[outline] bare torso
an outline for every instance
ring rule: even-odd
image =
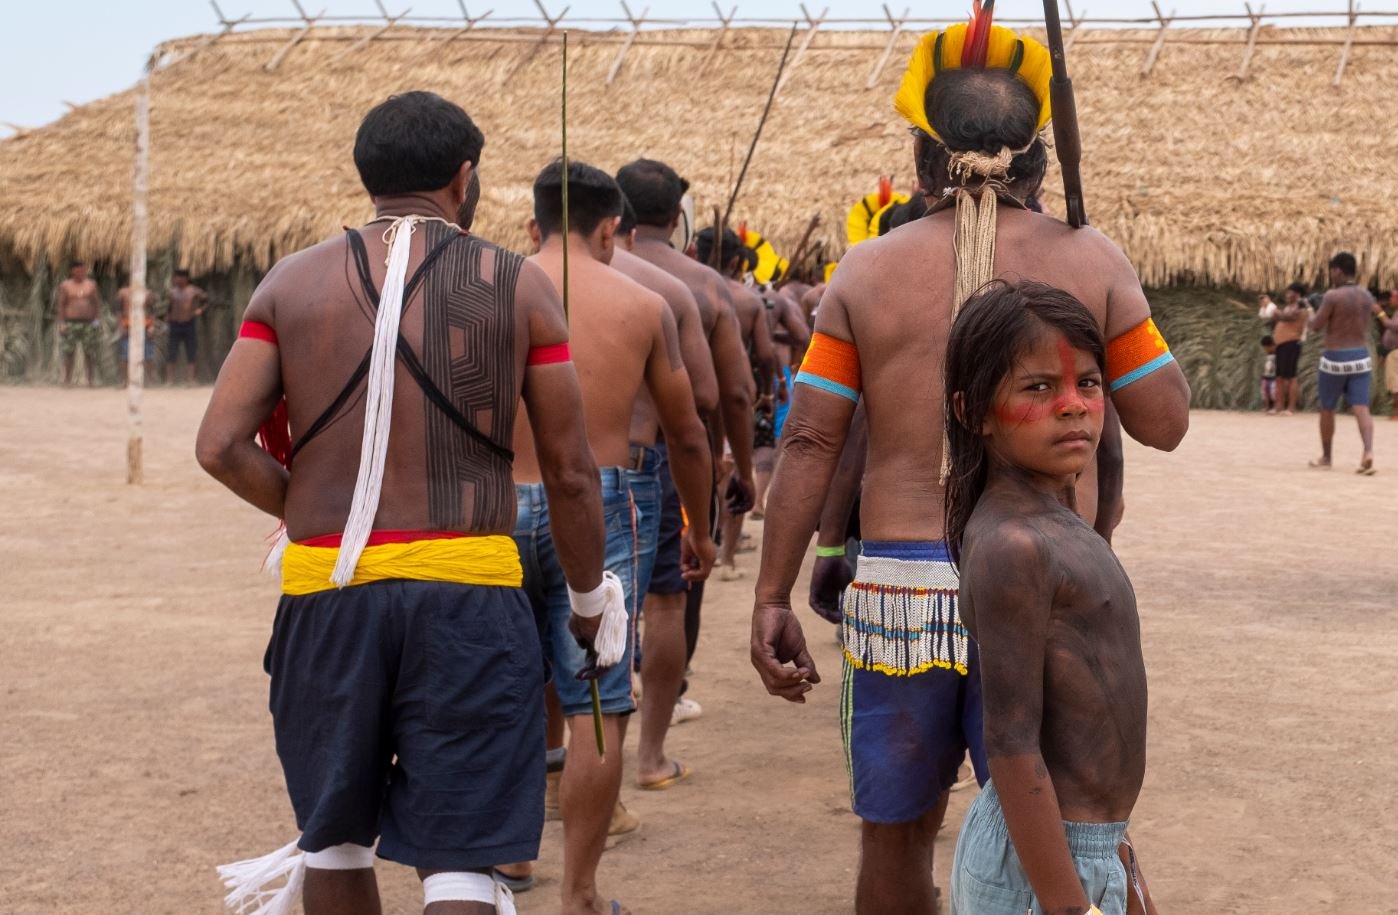
[[[700,338],[694,343],[704,347],[703,358],[710,360],[710,374],[712,362],[704,339],[707,335],[701,323],[701,315],[694,297],[685,284],[669,273],[619,246],[614,252],[611,267],[647,289],[660,295],[670,307],[678,326],[682,342],[690,331],[689,324],[694,324]],[[657,412],[648,392],[643,389],[637,398],[631,421],[630,441],[652,447],[658,439],[659,423]],[[692,363],[692,359],[686,353],[685,364],[692,378],[702,372],[703,368]]]
[[[850,250],[825,293],[817,329],[854,342],[859,353],[869,432],[869,450],[861,506],[861,525],[866,538],[877,540],[937,540],[943,536],[943,491],[939,481],[942,453],[944,356],[950,328],[955,268],[953,248],[954,213],[947,211],[917,220]],[[996,277],[1037,280],[1072,292],[1094,315],[1108,338],[1138,324],[1149,312],[1143,297],[1132,309],[1117,306],[1111,316],[1107,304],[1116,290],[1109,277],[1121,276],[1123,256],[1104,236],[1092,229],[1075,230],[1049,217],[1001,205],[999,212]],[[1084,518],[1095,518],[1097,503],[1096,462],[1079,479],[1078,508]],[[834,295],[841,308],[824,307]]]
[[[182,287],[172,287],[169,292],[169,310],[166,318],[171,322],[184,323],[192,321],[196,316],[199,301],[204,295],[203,290],[193,284]]]
[[[98,320],[100,310],[98,288],[96,282],[90,278],[80,281],[71,279],[64,279],[60,285],[60,306],[58,318],[63,321],[88,322]]]
[[[1384,322],[1385,328],[1382,339],[1382,343],[1383,347],[1391,352],[1398,351],[1398,309],[1395,309],[1392,314],[1388,315]]]
[[[1018,624],[992,617],[1006,609],[983,598],[987,576],[997,578],[996,594],[1014,595],[1004,584],[1008,566],[1039,582],[1053,594],[1042,650],[1042,718],[1037,739],[1065,820],[1084,822],[1112,822],[1128,820],[1142,786],[1146,758],[1147,688],[1135,594],[1131,584],[1110,546],[1082,519],[1054,501],[992,485],[976,506],[963,539],[960,613],[973,637],[985,640],[982,677],[986,697],[988,737],[1013,731],[1014,722],[992,720],[992,710],[1014,705],[1012,691],[1025,688],[1020,673],[1038,659],[1013,656],[1023,642],[1012,629]],[[1037,563],[1002,554],[1007,529],[1038,543]]]
[[[1310,316],[1309,310],[1299,305],[1291,305],[1279,309],[1275,319],[1272,335],[1278,345],[1303,339],[1306,323]]]
[[[529,339],[525,309],[518,303],[530,299],[529,285],[548,281],[517,256],[441,223],[420,224],[412,239],[411,278],[428,250],[449,237],[455,238],[404,308],[401,332],[441,392],[485,436],[505,448],[511,443]],[[282,260],[264,281],[248,308],[247,318],[272,325],[278,337],[279,359],[293,441],[298,441],[337,397],[372,344],[373,314],[345,237],[339,236]],[[464,433],[427,399],[400,359],[396,370],[391,432],[376,529],[455,531],[510,534],[514,526],[515,504],[510,465],[488,447]],[[286,528],[293,540],[341,531],[347,517],[357,476],[364,417],[363,381],[334,420],[306,444],[294,459],[285,501]],[[361,230],[374,287],[382,289],[386,249],[381,222]]]
[[[599,467],[624,467],[628,463],[633,411],[639,394],[644,391],[647,362],[651,358],[660,312],[667,307],[663,299],[618,271],[594,259],[577,246],[570,255],[570,348],[581,388],[589,444]],[[515,479],[523,484],[542,481],[529,425],[522,422],[515,425]],[[562,284],[562,248],[547,248],[530,258],[559,289]],[[672,348],[665,358],[681,363],[677,339],[666,342]]]
[[[1374,299],[1367,290],[1356,285],[1347,285],[1327,291],[1322,307],[1322,313],[1329,312],[1318,317],[1325,332],[1324,346],[1326,350],[1358,349],[1368,347],[1370,340],[1370,328],[1374,313]]]
[[[677,278],[689,289],[698,306],[706,338],[710,336],[720,313],[730,307],[725,280],[719,273],[674,249],[666,242],[657,238],[640,237],[639,230],[632,252],[635,256]]]

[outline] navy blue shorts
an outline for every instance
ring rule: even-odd
[[[682,575],[682,555],[681,546],[684,529],[684,517],[681,501],[673,480],[667,452],[662,444],[658,446],[662,458],[658,471],[660,488],[660,517],[655,559],[647,593],[665,595],[685,593],[689,587]]]
[[[1342,396],[1350,407],[1370,407],[1373,363],[1369,351],[1362,348],[1325,351],[1320,362],[1317,377],[1317,393],[1321,409],[1328,412],[1337,411]]]
[[[978,652],[957,615],[957,575],[943,543],[879,543],[865,540],[854,581],[844,594],[844,659],[841,716],[853,811],[864,821],[885,824],[913,823],[931,810],[956,780],[957,770],[968,754],[981,784],[990,776],[983,741],[983,714]]]
[[[186,361],[190,364],[194,364],[197,357],[197,326],[194,320],[186,322],[169,321],[168,326],[168,344],[167,361],[173,363],[177,361],[178,353],[181,348],[185,349]]]
[[[385,581],[307,595],[281,597],[264,665],[271,678],[270,703],[279,755],[305,851],[317,851],[340,844],[378,845],[378,856],[412,867],[439,870],[474,870],[537,857],[543,823],[545,778],[545,724],[543,664],[536,625],[522,589],[411,581]]]

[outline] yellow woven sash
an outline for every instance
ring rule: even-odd
[[[383,544],[366,547],[358,561],[350,587],[383,580],[403,580],[456,583],[485,586],[518,587],[522,586],[522,570],[517,545],[509,536],[493,535]],[[339,547],[317,547],[290,543],[282,560],[283,594],[295,596],[329,590],[335,587],[330,580],[339,551]]]

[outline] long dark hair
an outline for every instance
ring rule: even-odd
[[[1105,370],[1105,347],[1100,329],[1090,311],[1071,294],[1043,283],[994,281],[967,300],[951,330],[946,357],[945,412],[950,470],[945,489],[945,535],[953,560],[959,564],[963,536],[972,513],[986,486],[989,460],[981,430],[1003,379],[1011,372],[1023,353],[1046,328],[1060,331],[1072,346],[1092,354],[1100,369]]]

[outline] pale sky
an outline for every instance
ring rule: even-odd
[[[5,0],[0,11],[0,138],[10,134],[6,122],[32,128],[54,120],[65,111],[65,103],[83,104],[133,85],[150,50],[162,40],[216,30],[215,12],[201,0]],[[648,7],[652,17],[712,16],[709,0],[627,0],[636,14]],[[720,0],[724,10],[737,4],[740,16],[788,19],[801,16],[798,0]],[[1076,0],[1075,11],[1120,18],[1152,15],[1150,0]],[[219,0],[229,18],[294,14],[291,0]],[[570,6],[569,18],[621,16],[620,0],[542,0],[553,13]],[[910,5],[919,16],[960,19],[970,10],[971,0],[937,0],[913,4],[912,0],[890,0],[888,6],[896,12]],[[880,7],[870,0],[806,0],[813,15],[828,6],[831,18],[857,18],[881,15]],[[1216,13],[1226,9],[1242,10],[1243,0],[1160,0],[1162,9],[1183,15]],[[493,9],[493,18],[536,14],[532,0],[471,0],[466,5],[474,15]],[[456,0],[384,0],[393,13],[410,5],[414,16],[459,16]],[[332,15],[375,14],[374,0],[302,0],[309,13],[326,10]],[[1266,0],[1267,12],[1344,9],[1344,0]],[[996,14],[1009,19],[1043,15],[1040,0],[999,0]],[[1368,0],[1363,8],[1398,10],[1396,0]],[[1335,25],[1343,20],[1332,18],[1314,24]]]

